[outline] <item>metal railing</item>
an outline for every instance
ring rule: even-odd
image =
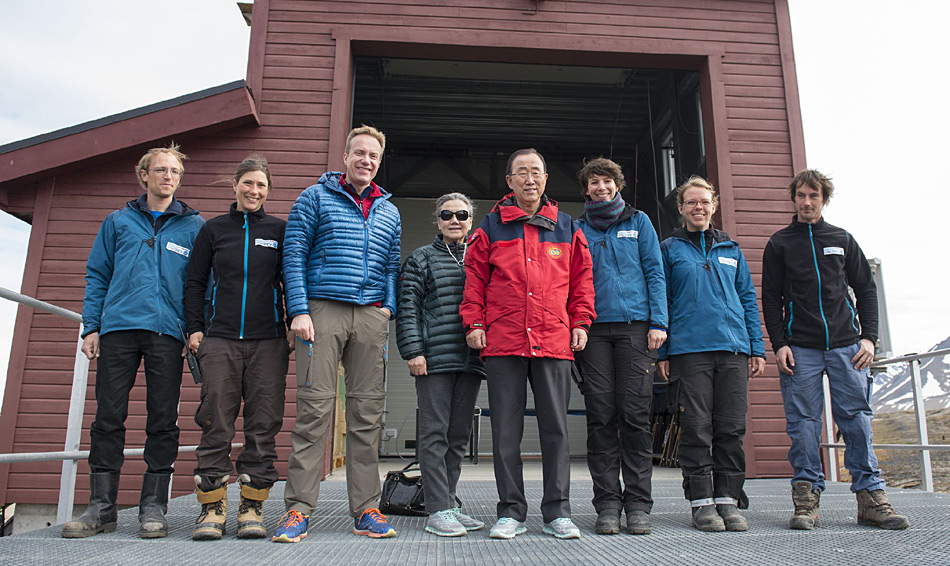
[[[942,349],[919,354],[911,354],[874,362],[871,366],[871,370],[883,371],[890,365],[907,362],[910,370],[913,399],[917,426],[918,444],[899,443],[887,444],[872,443],[873,449],[903,449],[920,451],[921,467],[921,486],[924,491],[933,492],[934,488],[931,451],[950,451],[950,445],[930,444],[926,416],[926,410],[920,371],[920,361],[950,354],[950,349]],[[828,463],[827,470],[828,481],[838,481],[838,470],[837,449],[846,448],[843,443],[827,442],[820,445],[827,450]],[[824,398],[824,418],[826,439],[835,439],[830,398],[830,390],[827,377],[823,380]]]
[[[29,307],[41,310],[81,324],[80,328],[75,360],[64,450],[59,452],[18,453],[0,454],[0,464],[49,461],[63,461],[57,510],[57,524],[65,523],[71,519],[74,500],[76,476],[79,461],[88,459],[89,450],[79,450],[90,360],[82,352],[82,317],[77,313],[4,288],[0,286],[0,298],[7,299]],[[124,449],[123,454],[127,457],[141,457],[144,453],[144,448]],[[180,446],[178,454],[196,451],[197,446]],[[242,443],[233,443],[232,448],[242,448]]]

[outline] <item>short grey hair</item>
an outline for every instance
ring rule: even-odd
[[[459,192],[451,192],[453,193],[444,194],[436,200],[436,204],[434,214],[437,223],[439,213],[445,203],[449,201],[456,200],[462,201],[469,209],[470,216],[474,216],[475,206],[469,197]]]

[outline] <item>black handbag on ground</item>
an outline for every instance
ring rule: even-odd
[[[422,478],[418,460],[409,464],[402,469],[387,472],[382,485],[381,495],[379,508],[382,513],[387,514],[419,516],[429,515],[426,511],[422,486]]]

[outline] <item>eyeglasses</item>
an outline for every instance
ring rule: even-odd
[[[703,201],[689,200],[691,201],[686,201],[682,204],[687,208],[694,208],[700,204],[703,208],[708,208],[712,207],[713,203],[711,200],[701,200]]]
[[[446,209],[439,211],[438,217],[442,220],[447,222],[451,220],[454,215],[458,221],[463,222],[469,219],[470,213],[466,210],[452,211]]]
[[[528,172],[526,171],[516,172],[509,176],[515,176],[519,177],[523,181],[527,181],[529,178],[533,180],[538,180],[542,179],[545,175],[545,173],[537,171]]]
[[[181,169],[176,168],[157,167],[150,169],[150,171],[160,176],[164,176],[166,173],[170,173],[172,177],[180,177],[183,173]]]

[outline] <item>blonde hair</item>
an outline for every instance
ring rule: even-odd
[[[385,134],[373,127],[364,124],[359,127],[353,128],[348,134],[345,145],[345,153],[349,153],[352,139],[359,135],[369,135],[378,141],[381,147],[380,158],[385,151],[386,139]]]
[[[719,197],[713,185],[704,178],[697,175],[693,175],[685,182],[676,188],[676,200],[678,207],[684,205],[684,194],[686,190],[693,187],[707,190],[710,194],[713,203],[718,210]],[[680,223],[685,226],[685,220],[681,214]]]
[[[183,154],[180,150],[180,146],[176,144],[172,141],[168,147],[154,148],[147,151],[140,159],[135,168],[136,178],[143,189],[147,188],[146,184],[142,179],[141,172],[150,170],[152,159],[159,154],[166,153],[173,155],[179,162],[182,174],[184,174],[184,160],[188,159],[187,155]]]

